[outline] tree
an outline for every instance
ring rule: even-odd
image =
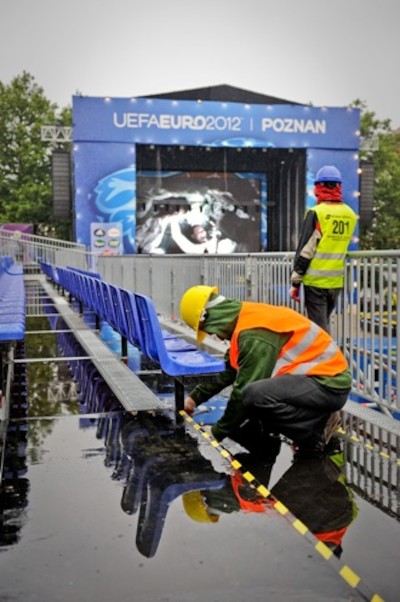
[[[52,103],[45,97],[43,89],[35,82],[33,76],[24,71],[22,75],[16,76],[7,87],[0,81],[0,222],[5,223],[27,223],[38,224],[43,222],[57,226],[52,217],[51,146],[44,144],[41,139],[41,126],[46,125],[69,125],[71,121],[71,110],[67,108],[60,110],[56,103]]]
[[[396,249],[400,248],[400,132],[398,131],[379,136],[379,150],[374,158],[376,174],[375,183],[375,212],[371,230],[371,236],[373,248],[378,249]]]
[[[392,131],[390,120],[378,120],[374,112],[368,111],[364,102],[357,100],[352,105],[361,109],[361,135],[368,140],[374,137],[378,139],[378,149],[368,153],[361,151],[361,158],[372,160],[375,172],[374,193],[374,216],[370,228],[362,233],[360,241],[362,249],[395,249],[400,248],[400,130]]]

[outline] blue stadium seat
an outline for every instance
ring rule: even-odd
[[[186,349],[183,346],[178,352],[177,349],[169,350],[167,346],[167,340],[164,339],[162,331],[153,302],[150,297],[145,296],[138,293],[134,293],[140,323],[142,327],[142,334],[144,346],[143,352],[150,358],[158,363],[163,371],[170,376],[181,376],[207,374],[219,372],[225,370],[225,364],[224,360],[215,357],[192,346]]]

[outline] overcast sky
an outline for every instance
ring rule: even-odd
[[[25,70],[30,73],[49,99],[62,107],[72,104],[72,95],[128,97],[225,84],[268,95],[317,106],[343,107],[360,98],[381,119],[391,119],[393,128],[400,128],[400,31],[399,0],[62,0],[0,0],[0,81],[6,85]]]

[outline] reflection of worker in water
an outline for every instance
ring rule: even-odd
[[[271,490],[273,496],[288,507],[292,514],[302,521],[316,537],[330,548],[336,556],[340,557],[342,550],[342,540],[348,528],[358,514],[358,508],[355,503],[353,493],[347,484],[343,473],[344,461],[343,452],[322,458],[302,459],[295,462]]]
[[[357,515],[358,509],[354,502],[353,495],[346,483],[342,470],[344,464],[343,453],[319,458],[296,460],[270,491],[271,495],[262,496],[243,474],[245,470],[253,474],[258,482],[267,488],[274,460],[264,463],[256,460],[249,454],[239,454],[234,457],[243,464],[242,468],[234,471],[226,481],[226,486],[221,490],[195,491],[183,494],[183,505],[188,516],[198,522],[217,523],[221,515],[238,511],[247,512],[269,512],[278,501],[284,504],[295,517],[304,523],[317,539],[324,542],[339,558],[342,552],[342,540],[349,526]]]

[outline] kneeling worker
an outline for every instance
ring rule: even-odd
[[[351,388],[351,374],[344,355],[328,333],[304,316],[287,307],[228,299],[218,293],[217,287],[198,285],[187,290],[182,297],[180,309],[182,319],[195,330],[199,344],[209,334],[230,341],[230,347],[226,353],[226,370],[218,375],[216,379],[196,386],[185,400],[185,412],[192,413],[198,405],[206,401],[226,387],[233,385],[224,415],[212,427],[211,431],[216,440],[220,441],[228,437],[246,447],[251,453],[262,456],[267,441],[274,435],[282,434],[292,440],[299,455],[307,455],[322,451],[339,424],[339,410],[344,406]]]

